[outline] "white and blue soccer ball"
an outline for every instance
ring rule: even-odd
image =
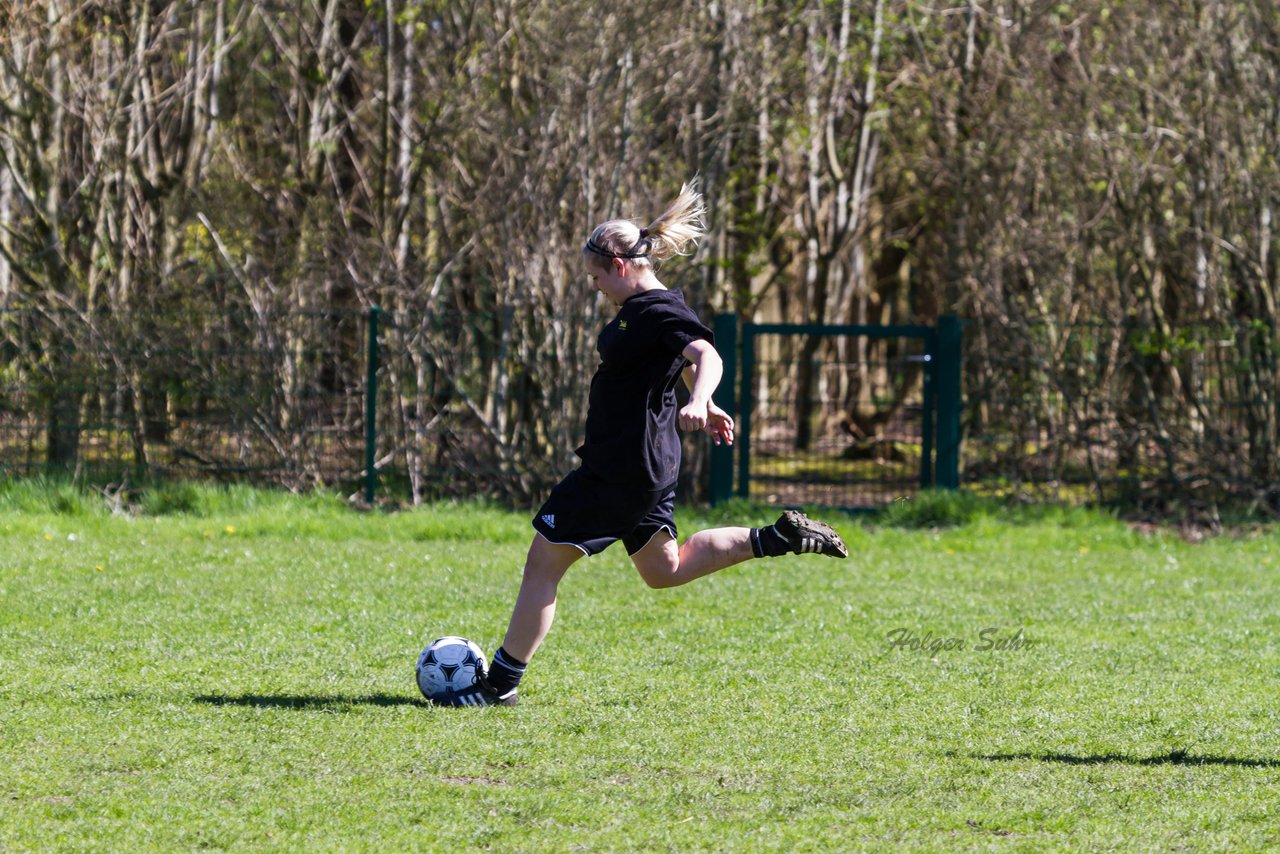
[[[427,646],[419,656],[416,667],[417,684],[425,698],[434,703],[451,706],[455,696],[472,688],[477,679],[487,672],[487,662],[483,652],[476,644],[462,637],[449,636],[437,639]]]

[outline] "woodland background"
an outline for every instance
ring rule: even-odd
[[[976,485],[1080,484],[1088,498],[1153,502],[1240,499],[1265,509],[1278,500],[1275,205],[1280,193],[1280,16],[1274,2],[917,2],[910,0],[405,2],[401,0],[151,0],[144,2],[45,1],[0,3],[0,413],[5,461],[81,467],[97,453],[151,466],[238,459],[248,472],[265,455],[288,483],[326,480],[325,461],[359,442],[361,364],[366,309],[386,310],[388,412],[378,465],[403,472],[414,500],[460,490],[530,501],[571,459],[603,314],[580,271],[580,244],[593,225],[613,215],[650,220],[695,173],[708,199],[710,233],[696,255],[660,273],[704,313],[735,312],[745,319],[848,323],[930,323],[943,312],[965,317],[965,479]],[[875,409],[855,376],[834,391],[858,432],[876,433]],[[217,415],[248,427],[236,435],[198,432]],[[816,353],[800,349],[796,383]]]

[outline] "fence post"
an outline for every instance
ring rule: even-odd
[[[737,316],[729,313],[722,313],[715,316],[713,327],[716,348],[722,359],[724,366],[723,376],[713,395],[714,402],[723,410],[736,418],[734,399],[737,359]],[[733,494],[733,452],[731,446],[712,444],[710,460],[710,479],[708,497],[713,506],[728,500]]]
[[[736,426],[737,442],[739,448],[738,459],[739,464],[737,490],[740,497],[749,498],[750,450],[750,424],[753,399],[752,376],[754,372],[754,335],[749,323],[742,326],[740,373],[739,380],[740,390],[738,402],[739,415]]]
[[[377,374],[379,363],[379,350],[378,341],[380,309],[376,304],[369,309],[368,320],[367,371],[365,410],[364,498],[366,503],[370,504],[374,502],[377,480],[375,467],[377,435]]]
[[[959,460],[960,442],[962,331],[960,318],[950,315],[943,315],[938,318],[937,328],[936,395],[937,417],[936,442],[936,484],[943,488],[956,490],[959,486]]]
[[[934,465],[934,439],[936,408],[935,397],[936,382],[935,377],[938,361],[938,339],[937,328],[930,329],[925,339],[925,352],[922,365],[922,401],[920,489],[927,489],[933,487],[935,482]]]

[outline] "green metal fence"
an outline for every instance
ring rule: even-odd
[[[1145,505],[1158,512],[1171,504],[1211,506],[1226,500],[1280,511],[1280,352],[1272,322],[1242,317],[1232,324],[1194,325],[1171,329],[1137,316],[1105,321],[1045,322],[1013,327],[995,320],[972,322],[974,333],[988,344],[965,349],[964,450],[961,469],[964,484],[975,489],[1048,495],[1069,500]]]
[[[46,308],[0,309],[0,474],[11,476],[66,470],[96,484],[166,478],[242,479],[300,489],[323,483],[356,497],[420,500],[481,495],[514,504],[533,504],[576,462],[589,380],[596,366],[595,339],[608,318],[592,300],[571,306],[511,305],[492,312],[442,305],[385,311],[275,312],[266,307],[87,314]],[[782,503],[874,506],[930,484],[1005,493],[1031,490],[1074,500],[1139,503],[1235,499],[1280,510],[1280,367],[1275,329],[1257,321],[1160,331],[1133,320],[1012,327],[998,319],[941,320],[935,327],[808,327],[744,324],[726,315],[716,320],[717,342],[728,369],[716,399],[740,421],[739,449],[714,448],[707,461],[700,437],[686,438],[685,494],[697,497],[706,476],[712,501],[739,495]]]
[[[792,506],[828,505],[850,509],[872,509],[934,485],[954,488],[958,484],[960,321],[947,317],[936,327],[917,325],[878,326],[860,325],[744,324],[735,336],[731,317],[719,320],[716,336],[722,352],[733,352],[733,339],[740,341],[737,412],[739,423],[736,494],[759,501]],[[713,463],[713,501],[730,494],[729,467]],[[730,403],[727,392],[721,405]]]
[[[550,314],[515,305],[495,312],[446,311],[379,312],[376,338],[377,382],[368,387],[376,399],[376,416],[366,420],[364,470],[367,484],[372,475],[387,493],[422,500],[443,497],[487,497],[524,506],[541,501],[548,489],[577,463],[572,451],[581,441],[589,379],[596,365],[595,340],[605,322],[593,300]]]
[[[229,477],[296,485],[326,480],[350,481],[359,475],[359,434],[365,390],[359,363],[350,356],[365,337],[367,316],[359,312],[291,313],[285,323],[270,315],[247,312],[100,315],[32,309],[0,311],[0,465],[11,475],[64,469],[100,478],[185,477]]]
[[[591,305],[541,321],[531,313],[440,310],[390,313],[380,310],[276,313],[251,311],[95,314],[39,309],[0,310],[0,473],[11,476],[64,471],[96,483],[140,482],[161,478],[245,480],[297,489],[326,484],[371,501],[378,492],[418,500],[476,496],[528,503],[572,465],[594,340],[588,331],[601,325]]]

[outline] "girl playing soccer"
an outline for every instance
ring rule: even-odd
[[[655,275],[655,263],[688,253],[703,233],[703,203],[695,188],[686,184],[670,208],[644,229],[627,220],[610,220],[595,228],[583,249],[584,268],[594,287],[618,307],[618,313],[599,335],[597,348],[601,361],[591,382],[584,444],[576,451],[582,463],[554,488],[532,521],[535,531],[509,627],[487,675],[455,700],[460,705],[515,705],[518,684],[554,620],[557,586],[570,565],[621,540],[643,580],[653,588],[673,587],[753,558],[808,552],[846,558],[847,549],[833,528],[789,510],[767,528],[726,527],[697,532],[678,547],[672,507],[682,448],[677,430],[705,430],[717,444],[734,442],[734,420],[710,400],[722,374],[722,362],[713,345],[713,336],[675,290],[668,290]],[[678,408],[674,387],[682,377],[690,392],[688,403]]]

